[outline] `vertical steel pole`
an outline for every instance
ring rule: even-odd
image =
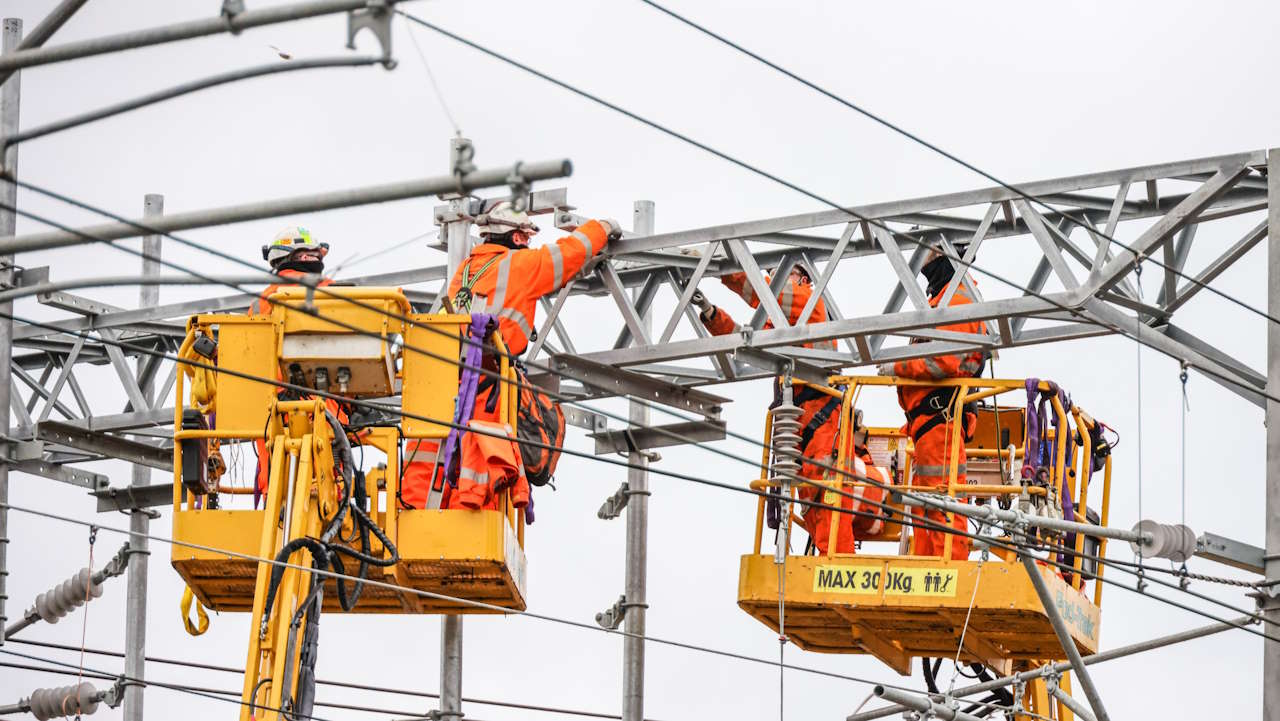
[[[1280,403],[1265,399],[1266,455],[1265,546],[1264,569],[1268,581],[1280,580]],[[1267,310],[1272,317],[1280,316],[1280,148],[1272,148],[1268,154],[1268,253]],[[1264,639],[1263,680],[1263,718],[1267,721],[1280,721],[1280,642]],[[1280,396],[1280,326],[1268,321],[1267,344],[1267,394],[1273,397]],[[1276,592],[1279,587],[1269,586],[1264,589],[1262,610],[1265,618],[1280,624],[1280,598],[1266,594]]]
[[[644,712],[645,645],[640,637],[646,633],[647,589],[647,509],[649,496],[647,456],[634,451],[629,454],[629,462],[634,466],[627,471],[628,492],[626,536],[624,630],[627,634],[623,639],[623,696],[622,721],[642,721]],[[639,236],[653,235],[655,209],[653,201],[634,202],[633,231]],[[629,420],[636,426],[647,426],[650,421],[649,407],[632,400],[629,405]],[[647,333],[652,332],[652,312],[647,310],[639,320]],[[639,301],[641,289],[637,288],[632,298]]]
[[[463,661],[463,618],[457,615],[448,615],[442,618],[440,656],[440,709],[441,716],[457,719],[462,716],[461,707]],[[448,285],[454,274],[470,252],[470,221],[465,218],[465,213],[459,213],[465,219],[448,222],[445,227],[447,246],[447,268],[446,281],[441,293],[447,293]],[[462,138],[452,138],[451,143],[451,153],[456,153],[459,146],[470,142]],[[454,211],[464,211],[467,198],[463,197],[452,201]]]
[[[1032,556],[1021,554],[1020,558],[1056,634],[1075,675],[1098,721],[1109,721],[1109,717],[1102,702],[1100,695],[1081,657],[1068,628],[1059,611],[1055,601]]]
[[[145,652],[149,546],[148,539],[150,519],[145,510],[135,509],[130,514],[130,528],[125,627],[125,675],[130,679],[145,679]],[[140,684],[127,684],[124,691],[123,721],[142,721],[144,717],[144,687]],[[149,234],[143,238],[142,277],[159,275],[162,236]],[[164,195],[148,194],[144,198],[143,218],[153,218],[163,214]],[[139,293],[139,309],[158,306],[159,286],[141,285]],[[138,358],[137,371],[142,395],[148,403],[152,402],[154,380],[143,380],[146,359]],[[132,470],[132,486],[139,487],[150,485],[152,473],[150,467],[135,463]],[[140,412],[148,409],[133,409]]]
[[[0,304],[0,346],[0,430],[8,435],[10,427],[12,332],[12,302]],[[7,563],[8,532],[9,470],[7,463],[0,462],[0,504],[7,504],[0,508],[0,629],[7,623],[6,609],[8,568]],[[14,72],[0,88],[0,139],[17,133],[19,125],[19,110],[20,72]],[[22,37],[22,20],[15,18],[5,18],[3,22],[3,36],[0,48],[5,53],[16,52]],[[0,207],[0,237],[16,235],[16,212]],[[7,208],[16,208],[17,188],[13,183],[0,181],[0,202]],[[17,177],[18,149],[13,145],[2,154],[3,170],[12,177]],[[12,283],[14,256],[0,256],[0,273]],[[4,640],[0,632],[0,646]]]

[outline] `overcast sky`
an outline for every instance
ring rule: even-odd
[[[1264,148],[1277,144],[1277,100],[1267,81],[1280,56],[1263,32],[1280,20],[1275,3],[1083,2],[1068,5],[673,2],[675,8],[1010,181],[1024,181]],[[403,21],[396,20],[393,41],[400,67],[309,71],[222,87],[22,145],[19,172],[26,179],[124,215],[140,215],[144,193],[162,193],[168,213],[443,174],[452,127],[434,96]],[[636,2],[440,2],[405,3],[404,8],[834,199],[852,204],[984,187],[991,184]],[[568,197],[582,215],[630,219],[633,200],[655,200],[659,232],[821,209],[816,203],[418,27],[417,35],[461,130],[475,141],[479,167],[569,156],[575,164]],[[761,658],[776,658],[777,636],[736,608],[738,558],[751,550],[754,499],[654,476],[650,518],[649,633]],[[31,127],[190,79],[278,60],[273,45],[298,58],[345,54],[345,21],[338,16],[31,69],[22,74],[22,127]],[[621,693],[620,639],[530,619],[488,617],[466,621],[464,695],[616,713]],[[619,468],[565,457],[555,492],[538,495],[538,522],[528,531],[530,609],[587,623],[622,592],[624,520],[599,521],[594,511],[624,477]],[[1113,718],[1259,716],[1262,642],[1242,631],[1096,667],[1093,672]],[[1260,410],[1193,373],[1189,386],[1186,520],[1194,529],[1263,544],[1263,430]],[[1139,518],[1136,349],[1128,339],[1106,338],[1001,353],[999,376],[1053,378],[1124,436],[1115,461],[1112,525],[1128,527]],[[649,646],[646,716],[667,721],[708,717],[775,718],[777,669],[681,649]],[[431,616],[324,617],[318,676],[437,692],[439,621]],[[185,236],[257,262],[260,247],[285,222],[302,223],[333,246],[332,260],[371,253],[432,229],[433,198],[187,232]],[[1148,350],[1142,360],[1142,516],[1175,523],[1182,515],[1178,364]],[[248,634],[247,614],[215,615],[208,635],[191,639],[182,630],[177,608],[182,587],[163,544],[154,545],[150,573],[148,651],[160,656],[242,666]],[[86,529],[14,513],[10,521],[9,617],[87,561]],[[220,3],[92,0],[53,38],[53,44],[212,15]],[[1264,323],[1256,316],[1203,293],[1178,314],[1180,324],[1257,368],[1265,368]],[[1102,646],[1108,648],[1208,623],[1204,618],[1110,587],[1103,602]],[[871,690],[864,684],[792,671],[785,676],[788,718],[843,719]],[[125,515],[97,515],[80,489],[14,473],[12,502],[123,528]],[[49,265],[54,280],[132,272],[138,259],[114,250],[78,248],[20,256],[21,266]],[[843,266],[836,288],[847,317],[877,313],[894,281],[880,260]],[[88,610],[88,646],[122,649],[124,581],[118,578]],[[663,449],[661,467],[745,485],[754,470],[697,449]],[[147,692],[148,718],[226,719],[235,706],[156,688]],[[734,400],[725,415],[735,432],[759,434],[769,383],[758,381],[713,388]],[[813,655],[791,647],[789,663],[920,687],[869,657]],[[1214,283],[1256,307],[1265,305],[1265,250],[1259,247]],[[582,301],[566,312],[580,349],[607,348],[617,327],[601,328],[608,301]],[[424,243],[353,266],[345,274],[384,272],[445,262]],[[1026,244],[990,243],[979,264],[1024,279],[1037,258]],[[0,669],[0,705],[67,678]],[[149,665],[148,677],[238,690],[234,675]],[[1213,258],[1259,215],[1200,234],[1190,264]],[[426,712],[423,700],[320,689],[320,698]],[[101,219],[23,192],[21,206],[72,225]],[[83,611],[54,626],[33,626],[23,637],[79,644]],[[238,273],[236,266],[166,241],[164,257],[207,270]],[[6,0],[0,12],[34,27],[54,1]],[[902,416],[888,396],[866,401],[871,423],[896,426]],[[555,716],[469,704],[468,718],[504,720]],[[84,373],[104,407],[120,402],[108,370]],[[226,294],[226,289],[164,287],[161,302]],[[136,288],[85,292],[117,305],[136,305]],[[1195,583],[1193,588],[1251,608],[1239,591]],[[112,462],[97,467],[117,484],[128,484],[128,465]],[[703,285],[743,320],[746,309],[714,283]],[[101,563],[124,539],[104,531],[95,550]],[[72,662],[77,655],[13,645],[12,649]],[[979,276],[988,298],[1018,293]],[[19,315],[63,317],[40,305],[22,303]],[[1229,575],[1231,570],[1196,559],[1192,570]],[[725,450],[759,457],[749,443],[723,442]],[[89,657],[88,666],[119,670],[117,659]],[[574,429],[568,443],[588,451],[591,442]],[[1128,561],[1128,547],[1114,544],[1109,555]],[[168,510],[152,529],[168,536]],[[19,219],[19,234],[45,229]],[[359,52],[378,51],[367,34]],[[1122,241],[1145,226],[1121,229]]]

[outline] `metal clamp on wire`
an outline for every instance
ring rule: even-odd
[[[516,161],[505,182],[509,185],[511,193],[511,201],[513,209],[518,212],[524,212],[528,206],[528,198],[530,190],[530,182],[522,174],[523,161]]]
[[[386,0],[369,0],[364,9],[348,11],[348,39],[346,48],[355,50],[354,38],[361,30],[367,28],[373,33],[379,42],[382,50],[382,64],[386,70],[394,69],[398,62],[392,58],[391,25],[392,14]]]
[[[643,450],[639,448],[635,441],[632,429],[629,427],[622,430],[623,437],[626,441],[628,450],[626,453],[619,451],[619,455],[626,456],[632,453],[639,454],[649,463],[655,463],[661,460],[661,455],[656,452]],[[648,495],[648,491],[636,491],[636,493],[641,493]]]
[[[467,195],[463,181],[464,176],[474,171],[476,167],[473,161],[475,153],[474,145],[469,139],[458,137],[451,140],[450,158],[451,172],[455,180],[457,195],[463,197]]]
[[[234,23],[235,17],[246,10],[244,0],[223,0],[220,14],[227,27],[228,32],[234,35],[239,35],[241,31]]]

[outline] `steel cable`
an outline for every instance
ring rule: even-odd
[[[1042,199],[1006,182],[871,111],[866,109],[823,87],[796,74],[727,38],[651,0],[639,0],[643,3],[765,65],[828,98],[902,136],[954,162],[1028,201],[1054,212],[1059,212]],[[1274,323],[1280,323],[1278,319],[1264,311],[1213,287],[1188,274],[1149,255],[1141,254],[1134,248],[1095,228],[1088,228],[1091,234],[1123,249],[1134,255],[1136,260],[1155,263],[1166,271],[1176,275],[1238,306]]]

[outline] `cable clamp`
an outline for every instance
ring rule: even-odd
[[[392,13],[386,0],[368,0],[364,9],[352,10],[348,12],[347,49],[355,50],[354,39],[360,31],[367,28],[376,36],[382,50],[381,62],[385,69],[390,70],[396,68],[397,62],[392,56],[392,40],[391,25]]]
[[[506,183],[510,186],[512,208],[517,212],[523,212],[527,210],[530,190],[530,182],[522,173],[523,161],[517,161],[513,166],[511,172],[506,179]]]
[[[450,161],[451,173],[455,180],[457,196],[466,197],[467,193],[463,183],[463,176],[475,171],[476,167],[474,163],[475,148],[471,140],[466,138],[453,138],[450,145]],[[484,211],[483,206],[479,210]]]
[[[236,27],[234,21],[236,16],[245,11],[245,5],[244,0],[223,0],[220,15],[227,27],[227,31],[234,35],[240,35],[241,29]]]

